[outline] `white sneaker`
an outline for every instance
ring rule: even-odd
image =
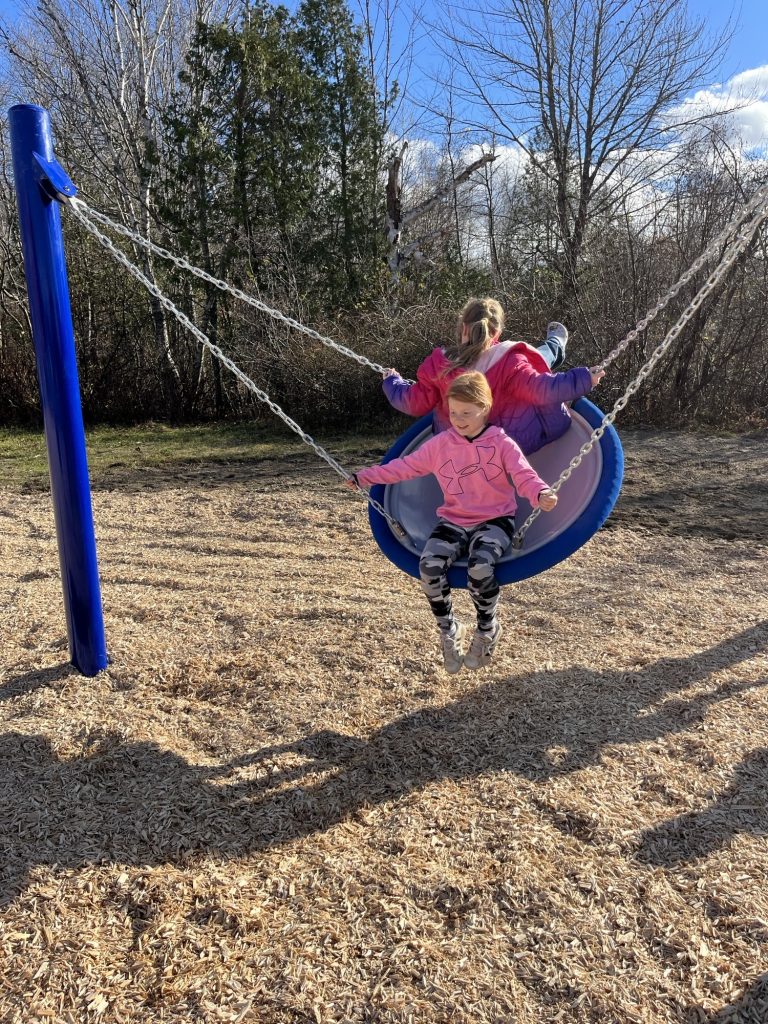
[[[455,631],[451,634],[441,633],[441,646],[445,670],[449,673],[454,674],[460,670],[464,660],[463,653],[464,642],[466,635],[466,626],[457,622]]]
[[[464,658],[464,665],[468,668],[475,670],[485,666],[491,661],[494,652],[502,633],[502,626],[498,622],[495,631],[490,634],[476,630],[470,647]]]
[[[557,340],[565,349],[569,335],[567,328],[562,324],[558,322],[550,322],[547,327],[547,338],[551,337]]]
[[[553,345],[557,345],[559,350],[550,367],[551,372],[554,372],[562,366],[565,360],[565,354],[568,337],[568,331],[564,325],[558,322],[550,322],[547,327],[547,340],[552,339]]]

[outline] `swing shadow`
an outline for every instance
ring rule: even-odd
[[[754,983],[747,988],[737,1000],[713,1012],[707,1016],[698,1016],[692,1019],[697,1024],[764,1024],[768,1019],[768,973],[764,973],[758,977]]]
[[[136,865],[179,863],[194,855],[241,856],[294,841],[358,816],[366,809],[446,778],[465,779],[490,771],[512,773],[537,782],[598,763],[605,745],[642,742],[689,729],[716,703],[768,681],[723,685],[692,698],[674,695],[714,672],[754,657],[768,645],[768,623],[763,622],[691,658],[665,658],[632,674],[575,667],[566,671],[545,671],[479,686],[446,707],[419,709],[389,723],[365,739],[322,730],[293,743],[270,746],[219,767],[197,766],[151,742],[127,743],[108,733],[96,736],[87,755],[65,761],[57,758],[45,736],[9,732],[0,737],[0,806],[5,808],[0,839],[0,903],[23,892],[30,870],[41,864],[75,868],[97,863]],[[237,778],[235,772],[262,768],[260,778]],[[279,758],[289,753],[292,765],[280,771]],[[730,819],[730,828],[740,828],[740,820]],[[753,825],[767,831],[765,821]]]
[[[756,835],[768,835],[768,798],[766,794],[766,782],[768,778],[768,748],[758,748],[749,752],[734,770],[731,784],[706,808],[674,818],[643,832],[637,852],[638,859],[644,862],[667,867],[700,859],[727,845],[736,833],[741,832]]]

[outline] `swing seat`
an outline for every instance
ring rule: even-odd
[[[590,538],[606,520],[617,500],[623,476],[623,453],[618,433],[610,426],[558,492],[559,502],[552,512],[540,514],[526,534],[521,549],[511,549],[498,564],[496,575],[501,584],[517,582],[547,570],[572,554]],[[438,520],[436,509],[444,501],[435,476],[431,475],[390,485],[375,485],[370,492],[391,517],[403,526],[408,536],[402,539],[396,537],[385,518],[369,504],[369,518],[373,536],[384,554],[401,570],[418,579],[420,553]],[[601,410],[582,397],[572,405],[572,425],[563,436],[527,457],[544,481],[554,482],[604,419]],[[398,439],[383,459],[383,464],[413,451],[432,435],[432,417],[430,413],[416,422]],[[467,588],[466,562],[464,558],[449,570],[449,583],[454,588]],[[518,496],[517,529],[525,522],[531,510],[529,503]]]

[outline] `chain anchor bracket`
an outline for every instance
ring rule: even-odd
[[[36,152],[32,155],[38,167],[37,173],[38,183],[48,198],[62,203],[75,197],[78,190],[60,163],[54,159],[48,159]]]
[[[391,530],[400,541],[410,541],[411,539],[407,532],[400,522],[392,518],[388,519]]]

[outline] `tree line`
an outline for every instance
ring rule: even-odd
[[[688,17],[686,0],[504,0],[486,11],[447,9],[428,30],[442,40],[445,64],[415,80],[415,43],[392,0],[353,11],[344,0],[302,0],[292,9],[263,0],[36,0],[15,24],[1,26],[3,104],[34,101],[50,109],[58,155],[88,204],[277,310],[410,377],[427,352],[453,335],[456,312],[470,294],[493,293],[507,310],[509,335],[534,342],[553,318],[570,327],[569,362],[593,364],[603,358],[697,258],[740,206],[768,183],[762,155],[735,146],[730,120],[693,112],[684,100],[715,71],[724,39],[712,40]],[[268,417],[270,413],[74,220],[64,214],[68,269],[85,416],[91,422]],[[760,228],[724,284],[710,295],[623,416],[631,422],[746,428],[765,424],[768,381],[766,230]],[[123,239],[132,262],[293,417],[312,427],[373,424],[387,413],[375,374]],[[0,194],[0,423],[35,423],[39,407],[6,131],[2,138]],[[601,390],[600,405],[610,406],[707,278],[705,266],[617,361]]]

